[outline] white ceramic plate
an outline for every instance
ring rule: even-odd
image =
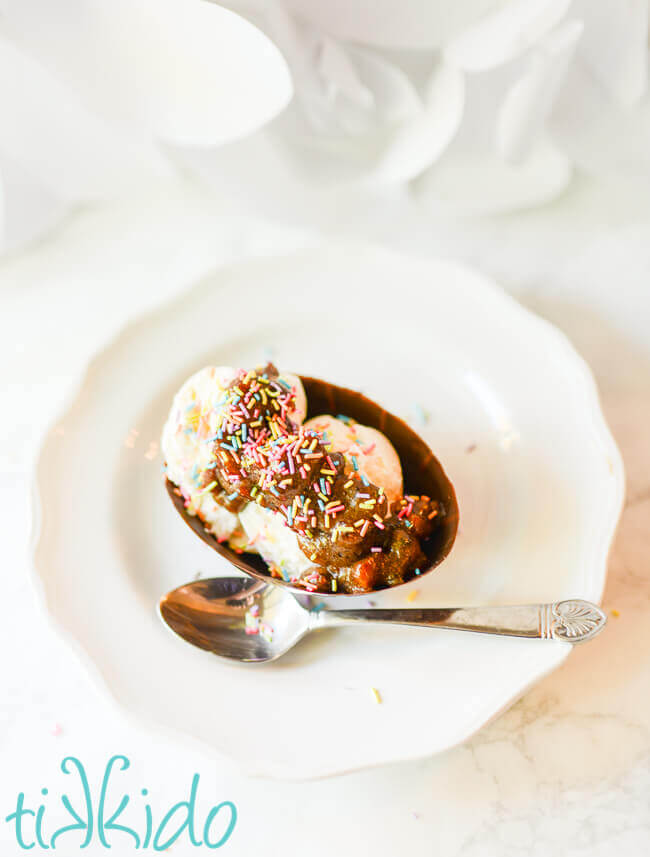
[[[75,400],[45,441],[36,471],[42,518],[34,563],[48,610],[92,660],[114,697],[140,717],[201,741],[237,761],[246,772],[281,777],[311,777],[435,753],[464,740],[567,656],[569,644],[492,638],[460,632],[392,628],[340,630],[314,635],[277,663],[261,667],[232,665],[184,644],[162,626],[155,609],[160,595],[199,573],[209,576],[233,573],[225,561],[198,540],[174,512],[162,486],[161,461],[154,451],[173,392],[190,373],[207,364],[256,365],[271,355],[282,367],[360,389],[415,425],[432,446],[455,485],[460,507],[460,532],[452,554],[434,573],[394,592],[374,594],[376,605],[450,605],[533,602],[576,596],[598,601],[604,585],[607,553],[623,499],[621,458],[605,425],[590,372],[562,335],[471,271],[453,264],[401,257],[375,248],[337,244],[220,270],[173,303],[129,326],[91,365]],[[377,705],[370,688],[379,689],[384,703]]]

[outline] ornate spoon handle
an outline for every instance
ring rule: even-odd
[[[310,611],[310,627],[315,628],[362,622],[398,624],[463,630],[500,635],[559,640],[575,643],[586,641],[597,635],[606,624],[606,616],[599,607],[592,603],[577,598],[548,604],[458,608],[392,609],[373,609],[329,611]]]

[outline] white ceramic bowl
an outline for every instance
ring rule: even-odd
[[[363,245],[330,244],[283,256],[244,263],[218,271],[171,304],[128,326],[91,364],[75,400],[44,441],[37,468],[40,532],[35,549],[35,568],[47,609],[96,669],[108,690],[125,708],[155,724],[189,736],[234,759],[246,772],[281,777],[312,777],[439,752],[465,739],[568,655],[569,644],[485,637],[468,633],[387,627],[335,631],[313,636],[280,661],[265,667],[235,666],[182,643],[162,626],[155,609],[162,593],[194,577],[233,574],[228,564],[196,538],[175,513],[163,487],[157,442],[174,391],[189,374],[205,364],[256,365],[271,356],[281,367],[359,389],[412,423],[429,442],[456,487],[461,525],[453,553],[435,572],[398,590],[373,594],[373,604],[426,606],[549,601],[576,596],[599,601],[605,580],[607,553],[622,504],[624,479],[620,455],[603,420],[592,375],[562,334],[468,269],[452,263],[408,258]],[[384,702],[376,704],[371,688],[378,688]]]

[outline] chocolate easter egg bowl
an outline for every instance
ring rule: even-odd
[[[446,558],[454,545],[458,524],[458,507],[454,489],[437,458],[422,438],[402,420],[360,393],[313,377],[294,376],[306,403],[306,423],[293,422],[296,390],[271,365],[248,372],[241,370],[225,388],[218,403],[223,412],[216,435],[201,438],[201,443],[210,445],[210,462],[200,470],[194,467],[197,490],[194,494],[167,476],[167,492],[180,516],[202,540],[240,570],[253,577],[300,592],[320,595],[357,595],[398,586],[430,572]],[[364,473],[365,454],[376,445],[353,444],[343,453],[334,449],[330,427],[343,421],[350,439],[375,430],[385,437],[399,460],[404,487],[400,497],[371,481]],[[261,514],[264,518],[264,537],[249,539],[236,526],[229,538],[217,527],[206,524],[204,497],[230,524],[238,515],[250,536]],[[292,555],[301,557],[297,568],[267,561],[279,542],[296,541],[300,552],[291,546]],[[189,405],[191,426],[207,417],[193,398]],[[309,427],[321,425],[315,417],[322,418],[328,430],[319,431]],[[266,518],[273,524],[270,541]]]

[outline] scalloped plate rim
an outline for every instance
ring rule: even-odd
[[[95,687],[119,715],[141,727],[146,725],[162,736],[171,736],[180,742],[207,750],[212,757],[233,763],[248,776],[295,781],[320,779],[402,761],[412,761],[431,756],[460,745],[510,707],[529,689],[563,663],[571,652],[571,644],[558,642],[547,644],[556,647],[558,654],[555,662],[523,679],[507,698],[481,712],[446,745],[407,754],[402,752],[373,761],[360,762],[349,766],[287,773],[281,765],[254,765],[224,754],[212,745],[177,726],[172,726],[134,707],[113,685],[84,643],[82,634],[68,624],[64,615],[56,611],[47,593],[40,558],[44,549],[42,525],[45,512],[41,476],[43,461],[49,445],[53,440],[55,427],[62,422],[104,360],[108,358],[120,340],[139,326],[152,323],[192,292],[193,288],[210,278],[241,266],[266,261],[273,262],[323,251],[328,246],[326,241],[314,241],[290,250],[284,249],[278,255],[254,256],[214,266],[168,299],[140,313],[121,326],[87,361],[68,390],[38,445],[32,479],[32,526],[30,542],[30,579],[41,613],[51,627],[65,642],[91,678]],[[336,240],[336,246],[343,249],[386,254],[393,258],[449,266],[466,275],[502,302],[505,308],[522,316],[527,322],[545,329],[545,334],[552,337],[568,359],[588,396],[591,420],[600,444],[606,449],[615,479],[607,521],[609,525],[602,528],[598,553],[602,570],[598,602],[602,597],[607,575],[606,564],[624,502],[625,486],[623,460],[602,412],[596,383],[591,369],[561,330],[523,305],[488,277],[465,263],[446,257],[415,257],[368,242]]]

